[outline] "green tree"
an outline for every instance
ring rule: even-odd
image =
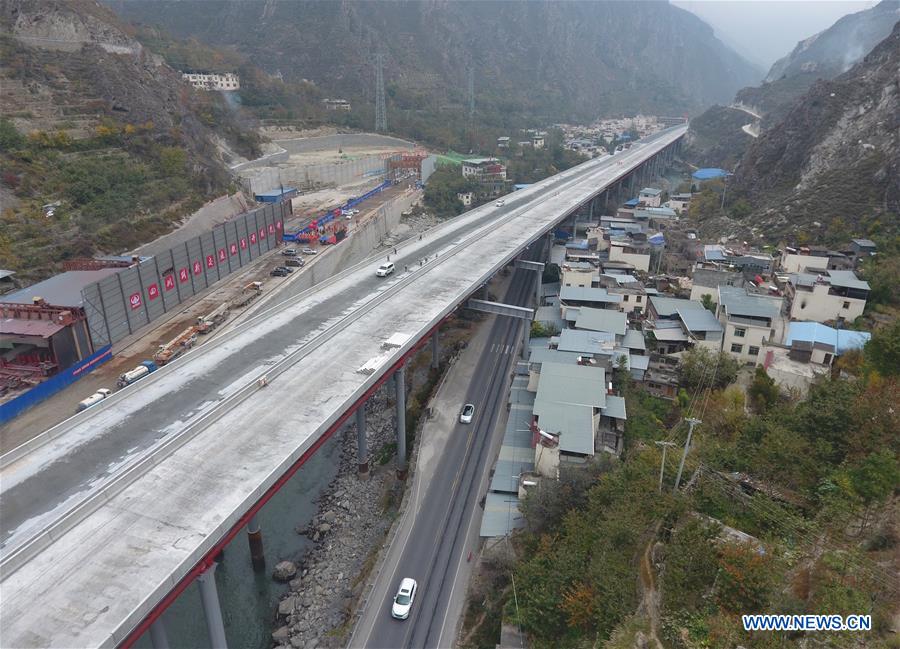
[[[740,367],[739,363],[728,354],[724,352],[713,352],[704,347],[697,345],[683,355],[679,368],[679,372],[682,385],[690,390],[707,389],[705,388],[721,389],[734,382]]]
[[[11,121],[3,117],[0,121],[0,151],[6,152],[21,148],[25,142],[25,137],[19,132]]]
[[[717,312],[716,311],[716,305],[711,294],[703,294],[701,297],[701,303],[703,307],[713,313]]]
[[[884,376],[895,376],[900,375],[900,318],[895,318],[893,323],[879,330],[875,331],[872,337],[865,346],[864,351],[865,357],[869,365]],[[898,282],[895,276],[894,281]]]
[[[764,413],[779,400],[779,389],[774,380],[770,377],[762,366],[758,366],[755,371],[753,380],[748,390],[750,400],[750,404],[754,411],[758,413]]]
[[[177,147],[162,147],[159,152],[159,166],[164,176],[169,177],[183,175],[186,171],[187,155],[184,149]]]

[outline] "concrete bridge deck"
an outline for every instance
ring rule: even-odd
[[[3,559],[1,614],[5,646],[113,646],[119,644],[184,578],[190,575],[288,470],[298,466],[414,345],[495,272],[565,216],[683,135],[687,127],[675,127],[637,144],[622,154],[589,162],[508,196],[502,208],[489,204],[446,223],[423,240],[400,249],[397,276],[376,280],[373,270],[381,258],[368,261],[264,313],[212,345],[204,346],[101,405],[45,433],[44,442],[0,459]],[[408,337],[404,346],[385,351],[381,345],[397,333]],[[371,375],[357,371],[368,362],[378,367]],[[432,260],[421,268],[416,260],[427,254]],[[259,387],[258,376],[269,378],[268,387]]]

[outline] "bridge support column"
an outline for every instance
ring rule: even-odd
[[[529,320],[524,320],[523,323],[522,344],[521,355],[523,359],[527,359],[529,355],[530,331],[532,322]]]
[[[397,438],[397,460],[398,464],[397,473],[399,479],[405,480],[407,473],[406,440],[406,422],[405,418],[406,410],[405,376],[405,362],[395,372],[394,377],[396,394]]]
[[[151,624],[149,629],[151,641],[153,649],[170,649],[170,645],[168,639],[164,623],[161,617],[159,617]]]
[[[212,649],[227,649],[227,642],[215,579],[216,563],[212,563],[204,573],[198,577],[202,605]]]
[[[439,333],[436,329],[432,335],[431,344],[431,349],[432,353],[431,358],[431,369],[437,369],[440,364],[440,348]]]
[[[259,571],[265,567],[265,559],[262,535],[260,526],[256,515],[252,516],[247,525],[247,532],[253,569]]]
[[[369,468],[367,446],[366,421],[365,412],[365,402],[358,406],[356,413],[357,445],[358,467],[358,477],[362,480],[366,480],[369,476]]]

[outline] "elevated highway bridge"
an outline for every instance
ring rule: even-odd
[[[385,258],[369,259],[309,289],[290,296],[235,329],[0,458],[0,609],[4,647],[91,647],[130,646],[191,581],[199,577],[206,615],[215,617],[215,586],[202,586],[216,553],[249,523],[272,494],[388,379],[403,368],[406,359],[436,331],[441,322],[507,264],[586,203],[628,197],[671,157],[687,125],[667,129],[614,156],[595,159],[507,196],[503,206],[485,205],[434,228],[419,241],[407,242],[391,258],[399,271],[388,279],[375,278],[373,269]]]

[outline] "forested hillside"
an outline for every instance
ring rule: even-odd
[[[627,384],[627,450],[621,462],[608,459],[561,472],[559,481],[545,480],[525,498],[526,531],[514,538],[516,560],[495,559],[486,570],[492,577],[474,597],[491,605],[469,613],[485,627],[471,635],[475,647],[502,618],[526,631],[534,647],[604,647],[608,649],[643,647],[750,649],[822,646],[885,649],[894,646],[900,571],[897,488],[900,483],[900,412],[884,405],[897,401],[900,364],[900,323],[876,333],[863,354],[845,355],[840,363],[844,375],[819,380],[806,398],[785,399],[760,367],[748,391],[733,384],[737,368],[728,356],[691,351],[683,364],[683,384],[688,386],[674,403],[656,399]],[[873,630],[868,633],[744,633],[740,615],[758,613],[872,614]],[[680,489],[673,489],[689,416],[702,420],[695,430]],[[659,441],[676,442],[667,455],[661,491],[658,485],[661,457]]]

